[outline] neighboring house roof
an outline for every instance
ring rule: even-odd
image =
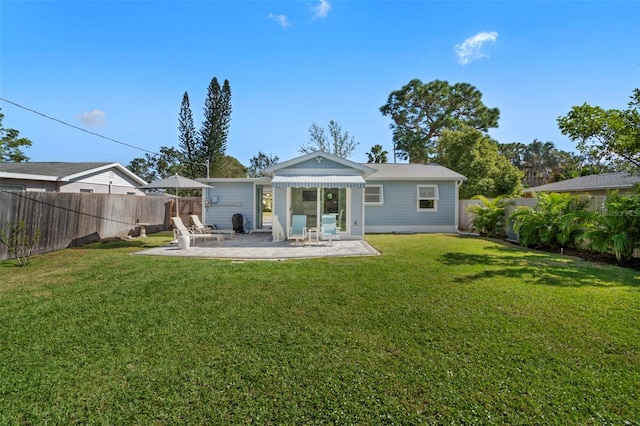
[[[148,183],[119,163],[107,162],[31,162],[9,163],[0,162],[0,178],[26,179],[31,180],[58,181],[67,182],[79,177],[111,168],[115,168],[128,176],[141,185]]]
[[[594,175],[583,176],[571,179],[533,187],[524,189],[524,193],[539,192],[579,192],[598,191],[622,189],[632,189],[635,184],[640,184],[640,176],[634,176],[620,171],[615,173],[609,173]]]
[[[376,170],[366,177],[367,181],[374,180],[466,180],[466,177],[445,167],[435,164],[401,163],[366,163],[367,166]]]

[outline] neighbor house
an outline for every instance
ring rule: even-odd
[[[0,162],[0,190],[90,193],[117,194],[146,195],[137,188],[148,183],[120,164],[111,162],[31,162],[9,163]]]
[[[465,177],[442,166],[426,164],[360,164],[319,151],[280,163],[267,169],[267,177],[252,179],[198,179],[214,187],[203,191],[204,221],[208,224],[214,224],[221,229],[229,229],[232,225],[232,216],[239,213],[245,217],[245,229],[250,231],[268,228],[262,217],[263,195],[268,192],[272,194],[273,214],[284,229],[290,227],[292,215],[305,214],[308,227],[319,227],[322,214],[334,214],[343,239],[362,239],[366,233],[411,232],[457,232],[458,214],[458,190]]]
[[[574,193],[587,193],[593,196],[604,195],[609,191],[614,190],[618,190],[621,194],[633,192],[634,186],[640,184],[640,176],[621,172],[608,173],[584,176],[525,189],[524,193],[526,197],[531,197],[534,193],[541,192]]]

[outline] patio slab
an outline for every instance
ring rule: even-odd
[[[249,260],[274,260],[350,256],[375,256],[380,254],[366,242],[361,240],[344,240],[334,241],[330,243],[326,241],[321,242],[317,245],[304,245],[290,241],[278,242],[272,241],[271,234],[242,234],[233,239],[226,239],[219,247],[215,241],[197,241],[196,245],[184,250],[179,249],[176,244],[148,249],[135,253],[135,255],[145,255],[191,257],[218,259]]]

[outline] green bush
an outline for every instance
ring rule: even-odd
[[[473,229],[480,233],[480,235],[495,238],[503,238],[505,234],[504,226],[505,206],[511,203],[502,196],[490,199],[482,195],[475,195],[472,199],[481,201],[481,204],[474,205],[467,207],[466,211],[474,215],[472,222]]]
[[[589,228],[585,234],[585,238],[589,243],[591,249],[604,253],[614,253],[618,262],[623,262],[631,258],[635,249],[640,247],[640,195],[620,196],[616,190],[608,194],[603,210],[593,213]]]
[[[518,236],[520,244],[527,247],[552,248],[573,247],[582,239],[589,214],[585,209],[589,199],[588,195],[575,195],[564,193],[543,193],[537,194],[537,203],[533,208],[524,206],[517,209],[509,217]]]

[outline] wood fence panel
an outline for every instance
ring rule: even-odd
[[[140,230],[138,223],[148,223],[147,229],[150,233],[168,229],[167,215],[169,198],[164,196],[152,196],[147,197],[115,194],[101,194],[0,191],[0,229],[6,232],[19,221],[24,221],[30,231],[41,230],[41,239],[34,253],[44,253],[103,239],[137,235]],[[9,258],[7,247],[0,243],[0,260],[5,260]]]

